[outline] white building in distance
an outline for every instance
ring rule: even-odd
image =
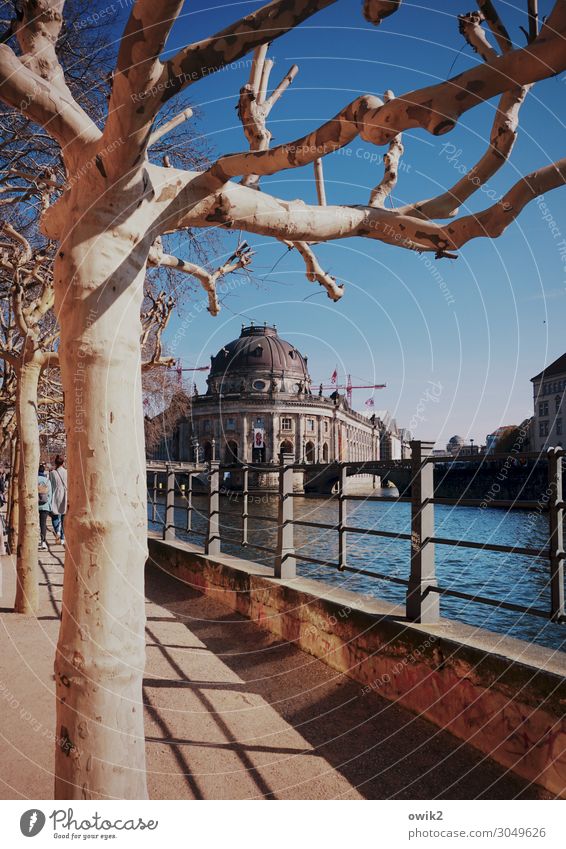
[[[530,380],[533,385],[533,396],[534,412],[531,439],[532,450],[539,452],[551,447],[564,446],[564,430],[566,414],[565,398],[566,382],[566,352]]]

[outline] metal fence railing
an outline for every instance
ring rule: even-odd
[[[239,493],[242,503],[240,545],[273,555],[275,578],[294,578],[297,573],[297,560],[406,586],[406,614],[409,621],[432,623],[440,618],[440,596],[452,597],[566,623],[564,588],[564,522],[563,459],[566,452],[561,448],[550,449],[543,455],[527,454],[517,455],[516,460],[545,460],[547,464],[547,488],[544,495],[544,507],[548,517],[548,544],[540,548],[498,544],[437,536],[435,530],[434,505],[481,506],[480,499],[435,498],[433,442],[412,441],[412,459],[394,463],[411,469],[411,495],[393,496],[349,495],[346,490],[347,476],[354,474],[378,475],[392,468],[392,461],[344,462],[327,464],[324,469],[336,471],[338,513],[336,522],[308,521],[295,516],[294,498],[303,494],[294,492],[294,472],[311,469],[311,465],[295,463],[292,455],[281,454],[280,465],[269,465],[269,473],[278,477],[277,517],[254,513],[253,519],[277,526],[276,548],[262,545],[250,538],[249,527],[250,465],[212,463],[200,466],[182,466],[167,465],[161,469],[148,467],[148,474],[153,477],[149,490],[150,519],[157,526],[161,525],[164,540],[175,539],[177,531],[203,537],[205,553],[212,556],[221,553],[222,533],[220,518],[221,474],[237,472],[242,478]],[[533,606],[525,606],[439,585],[436,576],[435,548],[439,545],[513,554],[540,559],[548,564],[548,584],[550,588],[550,608],[546,610]],[[410,559],[406,578],[372,570],[351,567],[348,563],[348,539],[351,534],[410,541]],[[359,500],[366,502],[403,502],[412,504],[410,534],[357,527],[348,523],[348,502]],[[318,529],[338,533],[338,556],[336,562],[310,556],[295,550],[295,530],[299,527]],[[204,484],[206,529],[200,531],[194,527],[194,482],[197,477]],[[175,526],[175,510],[186,512],[186,523]],[[537,509],[541,502],[521,502],[522,507]],[[512,506],[513,502],[499,501],[498,506]],[[164,507],[163,519],[159,517],[158,506]],[[490,455],[489,460],[497,460],[500,455]],[[481,462],[484,457],[465,459]]]

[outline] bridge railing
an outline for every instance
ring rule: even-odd
[[[451,597],[566,623],[564,588],[564,520],[563,459],[566,453],[563,448],[553,448],[542,454],[518,454],[513,460],[546,459],[548,486],[539,502],[520,502],[522,507],[548,512],[548,544],[539,548],[442,537],[435,534],[434,505],[479,506],[486,503],[476,499],[436,498],[434,488],[434,463],[446,460],[432,455],[433,442],[412,441],[412,459],[401,461],[342,462],[328,465],[336,469],[338,514],[336,522],[307,521],[295,515],[294,498],[303,497],[303,493],[294,491],[294,474],[313,466],[295,463],[292,455],[282,454],[279,465],[270,465],[268,471],[278,478],[277,517],[254,513],[253,519],[277,525],[276,548],[261,545],[250,538],[249,529],[250,467],[242,464],[221,465],[215,462],[199,467],[166,465],[166,482],[159,481],[159,471],[148,469],[154,480],[149,489],[150,516],[154,524],[161,525],[164,539],[174,539],[177,531],[203,537],[205,554],[216,555],[221,552],[220,498],[226,491],[221,484],[222,473],[238,471],[242,478],[238,494],[242,499],[240,546],[274,555],[274,577],[290,579],[297,575],[297,561],[333,568],[339,571],[406,586],[406,614],[409,621],[434,624],[440,618],[440,597]],[[459,547],[531,557],[548,563],[549,609],[522,605],[439,585],[436,573],[435,550],[436,545]],[[348,564],[348,539],[350,535],[410,541],[410,559],[406,578],[370,569],[357,568]],[[349,501],[380,502],[403,502],[412,504],[410,534],[349,525],[348,521]],[[392,465],[411,467],[411,496],[372,496],[347,494],[347,478],[349,474],[377,474],[391,469]],[[295,529],[300,527],[336,532],[338,536],[338,556],[336,561],[309,556],[295,548]],[[198,530],[194,525],[194,482],[197,477],[204,486],[206,530]],[[186,522],[181,526],[175,525],[175,510],[186,512]],[[502,459],[510,455],[489,455],[489,459]],[[498,506],[512,506],[513,502],[497,501]],[[483,462],[485,457],[472,457],[465,460]],[[163,518],[159,517],[159,505],[164,509]],[[187,483],[177,480],[181,475]]]

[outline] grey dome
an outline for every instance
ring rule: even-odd
[[[451,445],[463,445],[465,444],[465,440],[460,436],[458,435],[454,435],[456,436],[451,437],[449,441],[450,446]]]
[[[310,379],[307,366],[307,359],[290,343],[280,337],[275,327],[266,325],[260,326],[243,327],[239,338],[228,343],[211,359],[211,367],[208,380],[209,394],[219,391],[234,391],[236,382],[241,381],[247,386],[251,386],[250,381],[258,380],[258,388],[262,380],[269,381],[273,379],[279,380],[283,377],[290,387],[296,380],[308,386]]]

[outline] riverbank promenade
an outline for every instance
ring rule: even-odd
[[[510,773],[463,742],[372,692],[363,694],[360,685],[223,606],[153,567],[147,567],[147,663],[144,680],[145,723],[149,794],[154,799],[402,799],[551,798],[550,794]],[[3,718],[2,751],[0,771],[3,799],[52,799],[55,714],[53,664],[61,606],[64,550],[50,538],[49,551],[41,554],[41,611],[36,619],[11,613],[15,587],[13,558],[2,557],[0,688]]]

